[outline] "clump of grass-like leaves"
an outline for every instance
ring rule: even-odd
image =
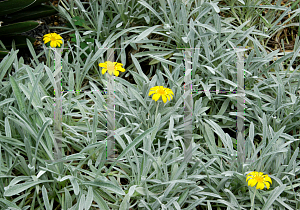
[[[189,3],[166,1],[151,3],[142,0],[129,2],[138,4],[139,9],[146,8],[145,15],[138,18],[141,24],[147,25],[150,17],[157,21],[157,25],[149,26],[128,27],[134,18],[123,14],[140,15],[140,10],[122,6],[115,1],[108,7],[115,13],[120,13],[116,17],[106,16],[109,27],[103,27],[104,35],[100,34],[105,11],[98,1],[91,2],[87,13],[83,12],[79,1],[64,2],[66,8],[59,7],[60,12],[72,23],[73,7],[75,2],[80,9],[76,14],[88,18],[84,25],[85,29],[95,28],[87,35],[94,36],[95,51],[87,54],[85,50],[92,44],[80,49],[81,34],[76,30],[76,43],[64,42],[71,49],[62,56],[62,89],[79,91],[62,93],[62,108],[63,112],[61,146],[63,157],[58,161],[54,156],[53,120],[55,76],[53,55],[46,50],[47,64],[39,63],[30,41],[28,46],[32,54],[32,66],[24,65],[24,59],[17,57],[17,51],[13,49],[0,63],[0,209],[9,209],[119,209],[224,209],[228,207],[232,209],[299,209],[299,144],[299,68],[291,68],[297,57],[300,47],[299,36],[295,41],[294,51],[268,65],[278,54],[278,50],[268,53],[258,41],[257,32],[252,30],[247,21],[236,27],[218,16],[220,9],[216,3],[195,1],[195,8]],[[244,163],[237,162],[236,123],[236,99],[237,45],[247,46],[250,39],[253,45],[245,57],[245,132]],[[192,88],[205,91],[192,92],[193,124],[192,159],[188,162],[184,161],[185,99],[188,93],[184,89],[184,80],[187,64],[184,51],[175,47],[196,48],[192,52]],[[106,160],[107,97],[103,91],[108,83],[109,75],[115,75],[114,81],[115,129],[114,133],[116,158],[113,162]],[[142,46],[149,50],[130,55],[133,64],[126,65],[127,58],[124,49],[116,50],[118,68],[105,59],[106,48],[125,48],[130,45],[137,50]],[[140,64],[150,58],[151,71],[147,76]],[[135,82],[130,83],[124,77],[131,75]],[[149,39],[153,34],[160,36],[161,40]],[[107,74],[99,68],[99,64],[107,69]],[[287,70],[282,63],[288,60],[289,64]],[[122,19],[124,28],[118,32],[120,25]],[[228,93],[215,93],[217,89]],[[131,36],[126,36],[126,32],[131,32]],[[11,75],[12,67],[16,73]],[[265,184],[271,180],[270,185]]]

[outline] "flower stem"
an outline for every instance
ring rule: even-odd
[[[255,209],[254,208],[254,204],[255,196],[257,189],[255,187],[255,190],[251,204],[251,210]]]
[[[49,61],[48,64],[49,68],[51,68],[50,65],[50,50],[52,49],[49,49],[49,52],[48,57]]]
[[[157,104],[155,116],[155,121],[154,124],[156,122],[157,114],[159,103],[159,101]]]

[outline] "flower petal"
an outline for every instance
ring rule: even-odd
[[[251,174],[250,176],[248,173],[246,180],[247,182],[248,180],[253,178]]]
[[[105,68],[102,69],[102,74],[106,74],[104,73],[108,70]]]
[[[109,69],[108,68],[108,72],[111,76],[113,74],[113,70]]]
[[[158,94],[154,94],[152,98],[153,100],[157,101],[160,97],[162,95]]]
[[[170,101],[170,96],[167,94],[166,96],[169,101]]]
[[[55,42],[53,41],[51,41],[50,44],[51,47],[55,48],[56,46]]]
[[[159,89],[159,86],[156,86],[151,88],[150,89],[151,92],[152,90],[155,91]]]
[[[258,182],[258,185],[257,183],[256,189],[261,189],[262,190],[264,188],[264,184],[262,182]]]
[[[165,95],[162,95],[162,99],[165,104],[167,100],[167,99]]]
[[[156,91],[150,91],[149,94],[150,97],[153,93],[156,93]]]
[[[264,183],[266,186],[268,190],[270,187],[270,186],[269,182],[264,182]]]
[[[119,75],[119,71],[114,71],[114,75],[117,76]]]
[[[248,181],[248,185],[252,187],[256,185],[255,184],[258,182],[254,179],[252,179]]]
[[[265,177],[265,181],[268,182],[270,182],[272,185],[272,181],[270,177],[266,175]]]
[[[125,69],[119,66],[118,67],[117,65],[116,70],[123,72],[125,72]]]
[[[42,37],[51,37],[51,34],[46,34]]]
[[[43,40],[45,44],[49,42],[50,40],[51,42],[50,38],[44,38]]]
[[[107,64],[105,63],[99,63],[99,66],[102,67],[107,68]]]
[[[170,89],[168,89],[168,93],[174,95],[173,91]]]
[[[107,67],[109,71],[110,69],[112,72],[115,68],[114,64],[112,62],[108,61],[107,63]]]
[[[113,65],[114,67],[114,63],[110,61],[106,61],[107,65]]]
[[[58,33],[55,38],[58,39],[63,39]]]

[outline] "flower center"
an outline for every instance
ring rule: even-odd
[[[256,181],[259,182],[263,182],[263,178],[261,177],[256,177]]]
[[[157,92],[162,95],[166,94],[165,93],[165,91],[161,89],[160,88]]]
[[[51,41],[56,41],[56,38],[55,37],[51,37]]]
[[[108,70],[113,71],[115,68],[115,66],[111,64],[108,64],[107,67]]]

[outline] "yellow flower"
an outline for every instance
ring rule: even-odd
[[[160,98],[161,95],[162,97],[162,99],[165,104],[166,102],[168,97],[168,100],[173,99],[173,96],[171,95],[175,95],[174,94],[172,90],[168,88],[164,88],[163,86],[155,86],[150,89],[149,96],[153,94],[154,93],[153,97],[151,98],[156,101]]]
[[[246,181],[248,181],[248,186],[254,187],[257,183],[256,189],[261,189],[261,190],[266,186],[268,190],[270,186],[270,182],[272,185],[272,181],[271,179],[268,175],[264,175],[262,174],[264,173],[260,172],[252,171],[254,172],[250,172],[247,176]]]
[[[51,33],[44,35],[44,36],[43,40],[45,44],[49,42],[50,40],[50,46],[54,48],[57,46],[60,47],[60,46],[63,42],[62,41],[63,38],[59,35],[55,33]]]
[[[105,74],[106,70],[111,76],[113,72],[115,76],[118,76],[119,75],[119,71],[124,72],[126,71],[124,70],[126,69],[122,68],[123,64],[115,62],[107,61],[104,63],[99,63],[99,66],[104,68],[102,70],[102,74]]]

